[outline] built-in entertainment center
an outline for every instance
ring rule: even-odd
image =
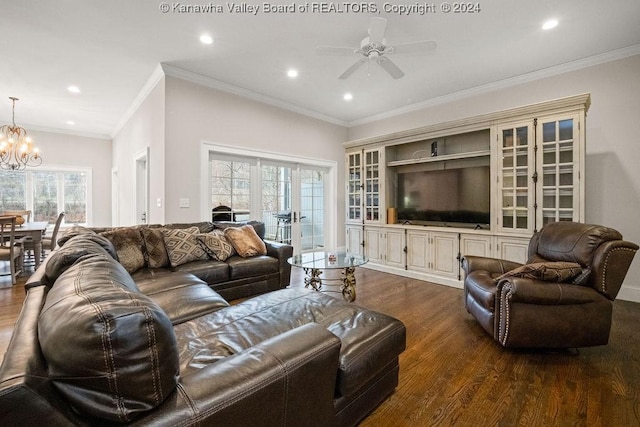
[[[584,166],[585,144],[584,123],[590,103],[589,93],[439,124],[344,143],[346,154],[346,245],[348,251],[366,255],[372,268],[461,288],[462,273],[459,262],[462,255],[492,256],[522,262],[526,260],[528,243],[532,234],[544,224],[555,221],[584,221]]]

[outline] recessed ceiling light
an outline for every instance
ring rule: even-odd
[[[295,69],[289,69],[287,72],[287,76],[291,78],[296,78],[298,75],[298,71]]]
[[[353,99],[353,95],[351,93],[347,93],[343,96],[344,100],[349,101]]]
[[[73,125],[71,126],[75,125],[75,122],[70,120],[69,120],[66,122],[68,125]]]
[[[541,29],[548,30],[555,28],[558,24],[558,20],[554,19],[550,19],[546,21],[545,21]]]
[[[200,36],[200,41],[204,44],[211,44],[213,43],[213,39],[210,35],[206,34],[204,34]]]
[[[81,92],[79,87],[74,85],[69,85],[71,86],[68,86],[67,90],[72,93],[79,94]]]

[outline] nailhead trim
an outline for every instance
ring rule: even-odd
[[[610,257],[614,251],[619,251],[619,250],[632,252],[632,254],[635,254],[636,250],[629,248],[624,248],[620,247],[622,248],[615,248],[608,252],[607,256],[605,260],[604,265],[602,277],[602,282],[601,284],[602,288],[602,292],[605,293],[607,292],[606,287],[606,281],[605,281],[608,263]]]

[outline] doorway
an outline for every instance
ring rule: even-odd
[[[148,165],[149,155],[149,146],[144,151],[138,154],[135,159],[135,224],[148,224],[149,197],[149,169]]]

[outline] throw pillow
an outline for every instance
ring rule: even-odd
[[[228,258],[236,253],[234,248],[226,238],[223,231],[219,230],[214,230],[210,233],[198,234],[196,238],[201,245],[203,249],[211,259],[222,261],[224,261]]]
[[[141,230],[145,245],[144,244],[147,264],[151,268],[159,268],[168,266],[170,264],[169,257],[164,241],[164,235],[161,229],[157,228],[142,227]]]
[[[520,277],[552,282],[565,282],[577,276],[582,273],[582,268],[579,263],[567,262],[541,262],[537,263],[526,264],[510,271],[494,279],[496,282],[509,277]]]
[[[112,242],[116,250],[118,256],[118,260],[130,274],[145,266],[145,262],[144,255],[142,251],[143,241],[142,236],[138,227],[124,227],[102,233],[100,234]]]
[[[258,255],[266,255],[267,252],[265,242],[259,237],[254,228],[250,225],[245,225],[239,228],[231,227],[225,228],[224,233],[225,236],[237,252],[242,257],[250,257]]]
[[[173,268],[186,263],[197,260],[207,260],[207,255],[198,242],[195,236],[200,233],[197,226],[181,229],[162,229],[164,236],[164,241],[169,258],[170,263]]]

